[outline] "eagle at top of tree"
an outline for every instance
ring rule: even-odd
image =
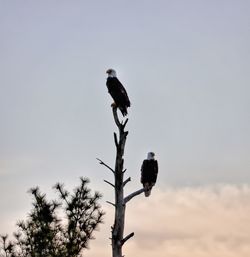
[[[111,105],[114,107],[115,107],[119,108],[123,116],[125,116],[128,114],[127,109],[131,105],[130,102],[129,98],[125,89],[121,82],[119,81],[117,77],[116,72],[114,69],[109,69],[105,72],[108,74],[106,85],[108,89],[109,94],[111,95],[114,101],[115,102]]]

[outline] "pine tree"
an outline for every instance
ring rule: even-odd
[[[63,185],[59,183],[53,186],[59,195],[58,201],[48,201],[45,194],[41,193],[38,187],[30,189],[33,199],[33,207],[26,220],[17,223],[18,231],[14,234],[15,240],[9,241],[6,235],[1,237],[0,257],[77,257],[81,256],[82,250],[88,248],[89,240],[94,239],[93,234],[102,220],[104,214],[99,203],[101,196],[97,191],[92,196],[91,191],[88,187],[89,180],[85,178],[81,178],[81,184],[76,188],[72,194],[65,190]],[[58,212],[64,210],[65,216],[60,218]]]

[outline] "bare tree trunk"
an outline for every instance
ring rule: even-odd
[[[115,184],[113,184],[108,181],[104,180],[105,182],[114,187],[115,191],[115,203],[107,202],[111,204],[115,207],[115,216],[114,225],[110,228],[112,228],[112,257],[123,257],[122,252],[122,247],[125,242],[133,236],[135,236],[133,232],[125,237],[124,236],[125,215],[126,203],[130,200],[137,195],[141,194],[144,190],[143,188],[134,192],[128,196],[124,197],[124,187],[131,179],[130,177],[124,181],[124,174],[126,170],[123,170],[124,159],[123,158],[128,131],[124,130],[128,120],[127,118],[124,123],[121,123],[118,118],[117,112],[117,108],[113,106],[113,112],[114,120],[119,130],[119,141],[115,132],[114,135],[114,139],[116,147],[116,155],[115,170],[114,170],[98,158],[101,164],[105,166],[113,172],[115,181]]]
[[[119,140],[117,143],[117,137],[114,133],[115,138],[116,150],[116,157],[115,174],[114,172],[115,180],[115,218],[114,225],[112,229],[112,247],[113,257],[122,257],[122,242],[124,235],[125,210],[126,205],[123,200],[124,199],[123,180],[123,166],[124,160],[123,158],[126,140],[128,132],[124,130],[127,120],[123,126],[119,121],[117,115],[117,109],[113,107],[113,112],[114,118],[119,130]]]

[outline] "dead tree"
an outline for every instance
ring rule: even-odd
[[[115,169],[112,168],[102,161],[103,160],[98,159],[99,162],[106,167],[114,174],[114,178],[115,182],[114,184],[106,180],[103,180],[113,187],[115,192],[115,203],[107,202],[115,207],[115,217],[114,224],[111,228],[112,238],[111,237],[112,245],[112,257],[123,257],[122,252],[122,248],[125,242],[129,239],[134,236],[134,232],[131,233],[124,237],[125,213],[126,205],[131,199],[137,195],[141,194],[144,190],[143,188],[136,191],[132,193],[125,197],[124,196],[124,186],[132,179],[129,177],[124,182],[124,176],[126,169],[124,169],[124,160],[123,158],[128,131],[125,131],[125,127],[128,121],[128,119],[125,120],[125,122],[120,122],[117,113],[117,108],[113,106],[113,115],[116,126],[117,125],[119,132],[119,139],[116,133],[114,133],[114,140],[116,148],[116,154]]]

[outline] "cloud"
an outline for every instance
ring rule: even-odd
[[[123,249],[126,256],[163,257],[184,257],[188,256],[197,257],[245,257],[250,256],[250,185],[216,185],[216,186],[176,188],[169,188],[163,191],[154,189],[151,197],[146,198],[142,195],[129,202],[127,208],[125,233],[135,232],[135,237],[129,240]],[[110,237],[110,226],[113,222],[113,211],[108,207],[106,211],[106,224],[101,228],[101,232],[97,234],[97,240],[93,241],[90,246],[90,251],[85,252],[85,256],[90,257],[98,256],[101,252],[103,257],[110,256],[111,249],[108,237]]]

